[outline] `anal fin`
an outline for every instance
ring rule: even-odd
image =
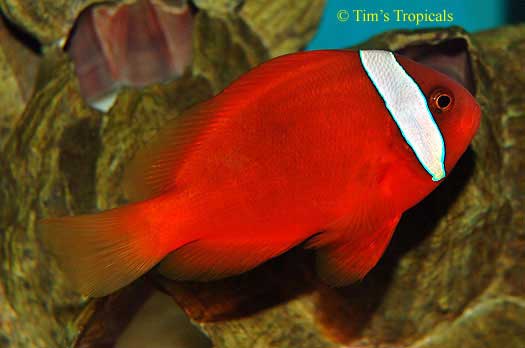
[[[205,240],[198,240],[188,244],[172,252],[160,263],[159,270],[163,275],[171,279],[178,280],[190,280],[205,281],[224,278],[242,273],[254,268],[269,259],[279,255],[301,242],[300,240],[286,240],[274,242],[270,244],[266,244],[260,241],[248,240],[237,240],[233,241],[213,240],[207,239]]]
[[[330,231],[324,232],[328,234],[332,233],[341,237],[336,240],[324,245],[317,250],[316,264],[318,273],[323,281],[334,286],[344,286],[361,279],[375,266],[385,250],[390,240],[400,218],[400,215],[388,220],[378,228],[359,231],[348,231],[355,229],[351,226],[347,226],[345,231]],[[320,246],[318,239],[316,244]]]

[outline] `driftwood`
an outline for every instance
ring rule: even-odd
[[[437,46],[445,50],[460,41],[469,57],[470,82],[483,109],[483,123],[472,145],[448,179],[431,196],[404,216],[389,248],[377,267],[361,282],[343,289],[330,289],[318,281],[313,271],[311,254],[298,248],[238,277],[210,283],[178,283],[165,280],[154,272],[109,297],[93,300],[83,298],[71,290],[55,264],[39,242],[35,224],[38,218],[98,211],[126,203],[120,183],[123,169],[134,153],[169,119],[194,103],[208,98],[250,67],[277,54],[299,49],[312,36],[322,3],[271,7],[275,13],[264,12],[257,1],[245,1],[243,6],[203,9],[197,13],[194,37],[195,56],[192,70],[176,81],[139,90],[123,90],[111,110],[104,114],[87,107],[80,97],[71,62],[61,49],[51,46],[45,48],[33,95],[0,146],[0,239],[2,267],[0,277],[0,347],[112,347],[143,303],[158,289],[171,296],[216,347],[335,347],[345,345],[356,347],[524,347],[525,341],[525,245],[523,157],[525,142],[525,72],[521,61],[525,51],[525,25],[468,35],[459,29],[387,33],[368,42],[362,47],[386,48],[424,57],[423,52]],[[288,23],[277,11],[293,12]],[[205,6],[213,2],[199,1]]]

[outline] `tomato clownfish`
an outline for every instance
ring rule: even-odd
[[[385,51],[322,50],[290,54],[273,59],[251,70],[214,97],[188,110],[161,130],[156,139],[138,153],[124,176],[125,192],[134,203],[97,214],[41,220],[43,239],[57,256],[61,266],[78,290],[87,295],[103,296],[125,286],[158,264],[158,270],[169,278],[183,280],[212,280],[245,272],[303,242],[305,247],[316,249],[318,270],[322,279],[333,285],[345,285],[363,277],[377,262],[387,245],[402,213],[428,195],[452,169],[471,141],[480,123],[480,108],[468,91],[449,77],[404,57]]]

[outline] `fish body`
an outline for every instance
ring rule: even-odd
[[[335,285],[344,285],[361,278],[375,265],[386,247],[402,213],[429,194],[450,171],[466,148],[479,126],[480,110],[473,97],[460,85],[444,75],[403,57],[384,51],[362,51],[326,50],[297,53],[276,58],[248,72],[215,97],[190,109],[163,129],[156,139],[138,154],[125,175],[126,192],[135,203],[98,214],[43,220],[42,225],[45,239],[78,289],[86,294],[100,296],[122,287],[159,263],[160,272],[173,279],[208,280],[239,274],[301,243],[317,250],[317,267],[323,280]]]

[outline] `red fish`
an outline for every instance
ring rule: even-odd
[[[192,108],[166,126],[154,141],[138,154],[123,178],[127,194],[135,203],[97,214],[48,219],[41,222],[45,240],[78,290],[87,295],[102,296],[123,287],[158,264],[160,272],[170,278],[184,280],[209,280],[231,276],[247,271],[305,241],[305,247],[317,249],[317,268],[322,279],[333,285],[345,285],[365,276],[382,255],[403,212],[416,204],[432,191],[452,169],[471,141],[480,123],[480,108],[468,91],[447,76],[401,56],[385,51],[365,51],[326,50],[297,53],[278,57],[251,70],[213,98]]]

